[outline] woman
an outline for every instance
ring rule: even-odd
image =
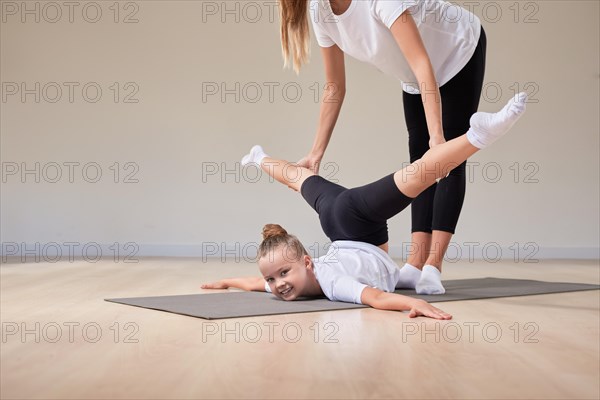
[[[420,159],[403,169],[365,186],[348,189],[326,180],[308,169],[267,156],[260,146],[255,146],[242,160],[242,165],[255,164],[276,180],[299,192],[318,214],[324,232],[332,242],[328,254],[313,261],[299,241],[278,225],[266,225],[263,231],[263,241],[258,250],[259,268],[264,277],[236,278],[203,285],[204,289],[219,289],[235,287],[247,290],[268,291],[285,300],[293,300],[299,297],[324,295],[331,300],[365,304],[378,309],[397,310],[410,310],[410,317],[421,315],[439,319],[451,319],[450,315],[423,301],[392,293],[397,288],[413,288],[419,283],[427,286],[430,281],[423,281],[422,273],[399,268],[387,254],[388,244],[387,220],[401,211],[439,178],[444,176],[479,150],[486,147],[506,133],[525,111],[526,93],[520,93],[496,114],[477,113],[472,116],[470,130],[461,136],[432,148]]]
[[[297,73],[302,65],[308,61],[310,39],[308,25],[309,14],[323,58],[327,87],[321,106],[318,127],[312,150],[297,163],[318,173],[319,165],[329,142],[344,99],[346,90],[344,54],[372,64],[381,71],[402,81],[404,113],[409,135],[410,162],[417,161],[430,148],[461,135],[469,128],[469,119],[477,110],[482,89],[485,67],[486,37],[478,17],[461,7],[439,0],[279,0],[282,48],[286,67],[290,58]],[[423,270],[423,280],[436,282],[417,286],[417,294],[441,294],[445,291],[439,278],[444,256],[456,227],[464,199],[466,180],[466,163],[463,163],[419,196],[412,204],[412,223],[411,250],[405,268]]]

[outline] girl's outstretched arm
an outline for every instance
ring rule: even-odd
[[[203,284],[201,286],[202,289],[226,289],[231,287],[240,289],[248,291],[260,291],[265,292],[265,281],[263,277],[243,277],[241,278],[231,278],[225,279],[215,282]]]
[[[409,311],[409,317],[412,318],[419,316],[424,316],[436,319],[447,320],[453,318],[451,315],[435,307],[423,300],[412,298],[408,296],[385,292],[371,287],[367,287],[362,291],[361,298],[361,302],[374,308],[384,310]]]

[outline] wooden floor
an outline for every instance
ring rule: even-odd
[[[1,266],[1,318],[2,326],[0,398],[5,399],[101,399],[284,398],[343,399],[382,398],[439,399],[596,399],[600,398],[599,291],[592,291],[483,300],[438,303],[439,307],[455,315],[452,321],[437,321],[423,318],[409,319],[405,313],[363,309],[232,319],[211,321],[106,302],[103,298],[169,295],[200,293],[200,283],[230,276],[257,275],[257,267],[249,263],[211,261],[204,263],[197,259],[149,258],[132,265],[105,260],[97,262],[22,263],[13,259]],[[537,264],[501,262],[493,264],[482,262],[446,265],[444,280],[487,276],[588,283],[600,283],[598,261],[542,261]]]

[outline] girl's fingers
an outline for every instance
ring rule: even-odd
[[[450,318],[452,317],[451,314],[449,314],[440,309],[433,307],[433,308],[437,314],[444,317],[449,319]]]
[[[201,285],[201,288],[206,289],[214,289],[218,287],[216,287],[217,283],[209,283]]]
[[[436,314],[439,316],[439,319],[451,319],[452,317],[452,315],[444,312],[440,312]]]
[[[431,306],[431,307],[430,311],[429,309],[426,315],[429,317],[437,319],[451,319],[452,315],[445,312],[435,307]]]

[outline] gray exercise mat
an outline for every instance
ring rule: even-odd
[[[199,294],[149,297],[104,299],[107,301],[207,319],[216,319],[281,314],[297,313],[360,308],[367,307],[359,304],[336,302],[323,298],[289,301],[282,301],[270,293],[260,292],[233,292],[227,293]],[[497,278],[479,278],[475,279],[452,280],[443,282],[447,292],[443,295],[417,295],[414,290],[397,290],[396,293],[426,300],[433,303],[438,302],[519,296],[556,293],[599,289],[600,285]]]

